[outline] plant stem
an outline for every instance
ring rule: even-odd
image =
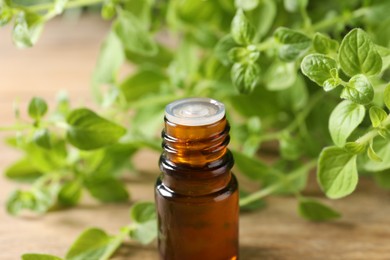
[[[352,12],[353,13],[342,14],[338,16],[334,17],[330,19],[326,19],[319,22],[313,25],[311,28],[314,31],[318,31],[323,30],[327,28],[331,27],[339,23],[344,23],[354,18],[357,18],[364,14],[364,8],[360,8]]]
[[[108,260],[120,246],[128,235],[131,228],[130,226],[124,226],[126,227],[122,227],[120,233],[113,238],[113,241],[111,245],[99,259],[104,260]]]
[[[296,129],[296,128],[300,126],[309,114],[315,105],[320,101],[323,96],[323,91],[317,91],[310,99],[309,103],[306,106],[296,117],[292,123],[286,127],[284,131],[292,131]]]
[[[279,131],[270,133],[260,136],[260,140],[264,142],[265,141],[269,141],[277,139],[285,132],[292,132],[302,124],[313,108],[321,99],[322,98],[324,93],[321,91],[317,91],[311,98],[309,102],[306,106],[287,127]]]
[[[104,1],[102,0],[77,0],[73,1],[69,1],[65,6],[66,9],[90,5],[101,3]],[[41,4],[29,6],[20,6],[16,5],[13,7],[25,9],[32,12],[37,12],[46,11],[54,6],[53,3],[43,3],[45,4]]]
[[[363,144],[367,143],[377,136],[379,133],[378,129],[374,128],[356,140],[356,143],[360,143]],[[382,122],[382,125],[385,127],[389,125],[390,125],[390,115],[388,115],[386,119]]]
[[[287,175],[284,181],[281,181],[267,187],[251,194],[242,199],[240,199],[239,204],[241,207],[249,204],[255,201],[263,198],[275,192],[281,188],[287,183],[285,182],[291,182],[305,174],[307,174],[307,171],[311,169],[316,166],[317,162],[317,160],[311,160],[303,165],[303,166],[297,169],[291,173]]]
[[[11,126],[0,126],[0,131],[13,131],[24,130],[32,128],[32,125],[13,125]]]

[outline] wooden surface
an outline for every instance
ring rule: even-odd
[[[287,197],[272,197],[267,199],[268,207],[261,211],[240,215],[240,247],[242,260],[273,259],[390,259],[390,193],[379,189],[366,179],[359,184],[358,191],[350,197],[336,201],[325,201],[343,213],[343,218],[329,223],[310,223],[297,216],[295,198]],[[57,20],[48,24],[38,45],[30,50],[17,50],[11,43],[10,29],[1,29],[0,34],[0,106],[1,124],[12,124],[12,102],[18,98],[24,110],[28,101],[33,95],[42,96],[53,102],[58,90],[65,89],[71,94],[73,105],[92,104],[89,88],[89,78],[96,60],[99,46],[109,26],[96,17],[81,18],[78,23]],[[128,210],[131,203],[103,205],[87,199],[78,207],[41,216],[29,215],[17,218],[8,216],[3,207],[8,194],[18,186],[0,177],[0,260],[18,259],[22,253],[31,252],[51,253],[63,257],[67,249],[80,232],[86,228],[94,226],[100,227],[111,233],[117,232],[120,227],[129,223]],[[156,164],[146,163],[152,161],[157,162],[158,154],[142,153],[137,155],[136,162],[142,169],[137,177],[130,177],[128,186],[133,200],[144,199],[153,200],[153,182],[158,173]],[[116,254],[115,259],[157,259],[155,245],[145,247],[129,242]],[[17,158],[18,154],[1,144],[0,168],[2,170],[11,162]],[[323,196],[314,186],[307,194],[317,197]]]

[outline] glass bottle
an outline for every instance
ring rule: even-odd
[[[230,172],[234,163],[232,154],[227,148],[229,141],[229,125],[225,117],[225,109],[223,104],[215,100],[204,98],[189,98],[176,101],[167,106],[165,112],[165,126],[162,134],[164,150],[160,158],[160,168],[162,173],[156,182],[155,196],[158,219],[158,243],[160,259],[169,260],[238,260],[238,219],[239,215],[238,196],[238,186],[235,176]]]

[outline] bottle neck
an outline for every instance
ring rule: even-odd
[[[215,192],[225,187],[229,182],[231,178],[230,171],[233,165],[233,158],[227,147],[230,140],[229,133],[230,128],[225,117],[219,121],[213,124],[202,126],[188,126],[175,124],[165,119],[165,127],[162,133],[163,143],[162,145],[164,150],[160,159],[160,167],[163,174],[162,181],[166,186],[175,192],[183,194],[200,195]]]
[[[229,133],[230,128],[225,118],[213,124],[202,126],[188,126],[175,124],[165,119],[165,127],[162,133],[164,154],[166,159],[176,164],[185,165],[191,167],[201,167],[219,160],[219,159],[227,153],[227,146],[230,140]]]

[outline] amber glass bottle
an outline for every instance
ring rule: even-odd
[[[158,245],[161,259],[168,260],[238,260],[238,217],[239,213],[238,200],[238,184],[231,171],[234,161],[231,153],[227,148],[229,141],[229,126],[225,117],[225,110],[223,104],[214,100],[205,98],[192,98],[179,100],[168,105],[165,112],[165,127],[162,133],[164,151],[160,158],[160,167],[162,174],[156,184],[155,196],[158,216]]]

